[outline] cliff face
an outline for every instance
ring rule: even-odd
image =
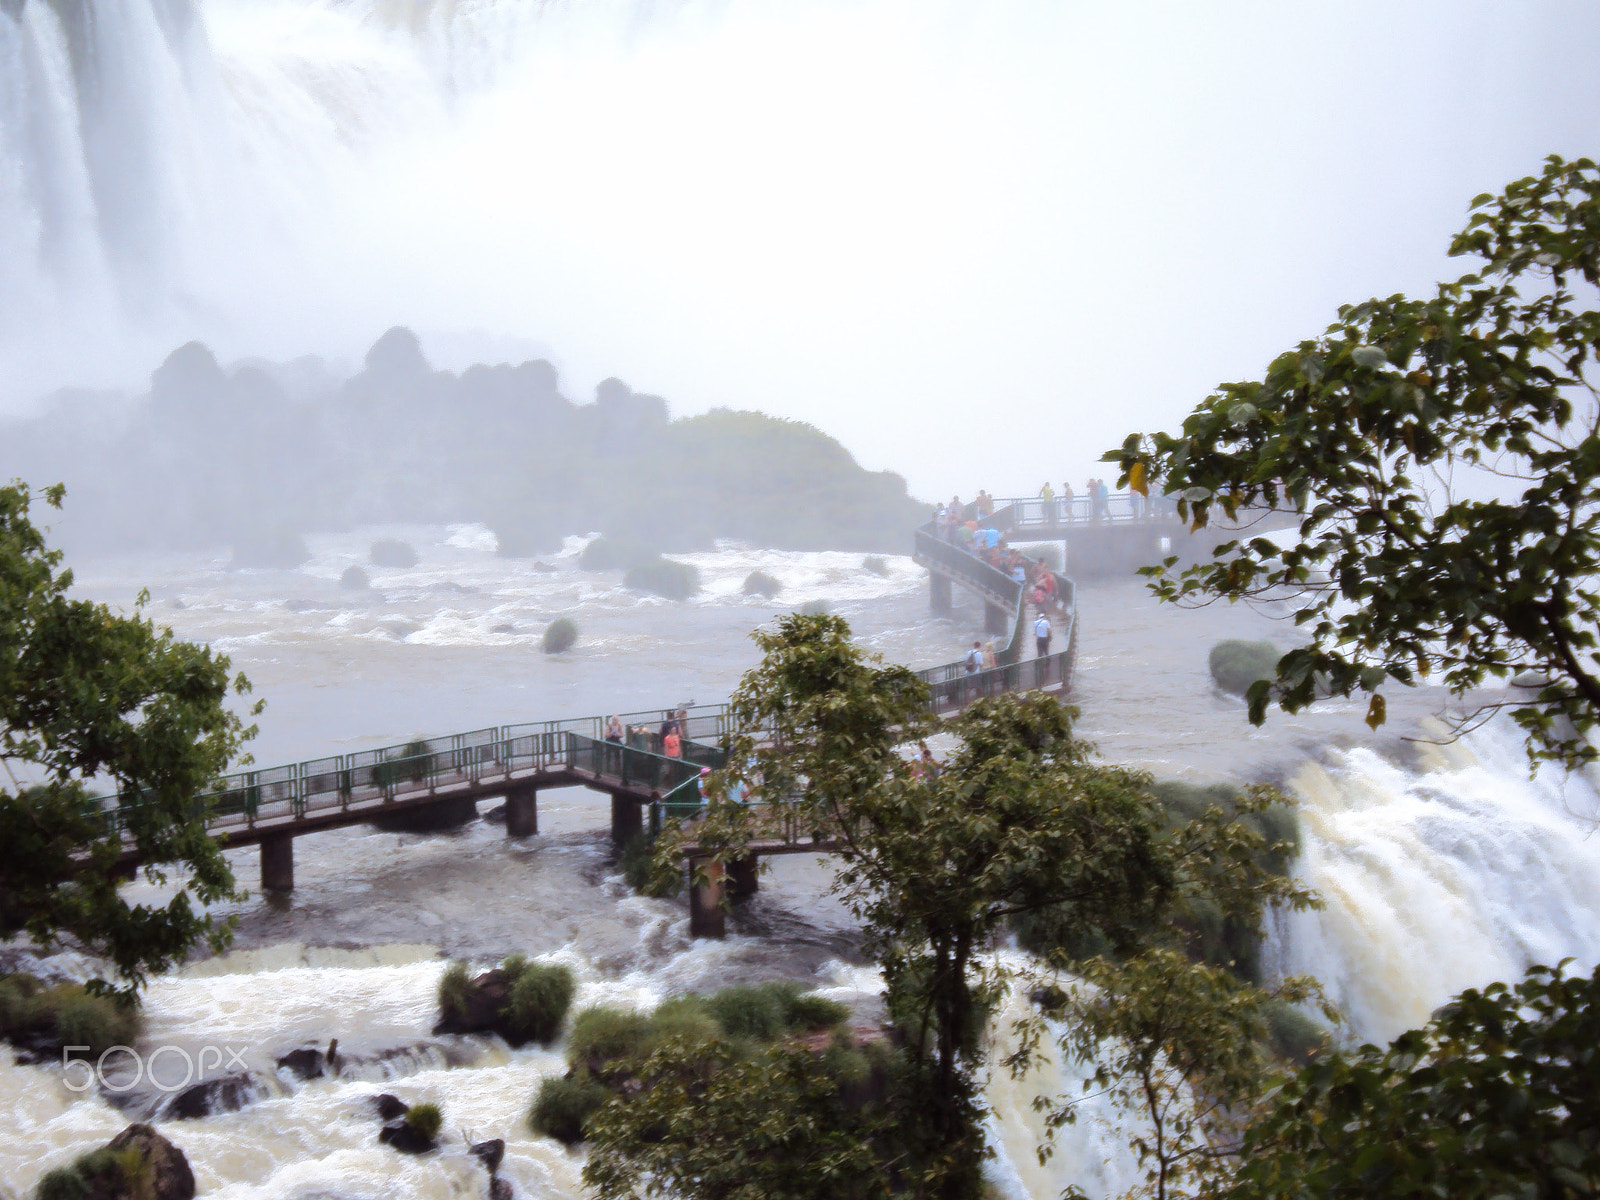
[[[673,422],[663,398],[634,392],[617,378],[598,384],[592,404],[576,404],[561,394],[555,369],[546,361],[473,367],[460,375],[432,370],[411,332],[397,328],[376,342],[359,373],[343,381],[320,364],[255,362],[224,371],[207,348],[194,342],[177,350],[153,373],[149,393],[126,405],[65,394],[41,417],[0,427],[0,476],[68,485],[69,499],[58,533],[71,546],[88,550],[236,545],[247,539],[384,522],[480,521],[495,529],[507,554],[549,553],[565,535],[598,531],[659,550],[692,550],[724,537],[787,549],[903,550],[910,528],[926,515],[897,475],[864,471],[838,442],[807,424],[725,409]]]

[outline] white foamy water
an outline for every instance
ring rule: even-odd
[[[491,1039],[432,1039],[432,995],[445,954],[486,963],[514,950],[569,962],[581,978],[581,999],[646,1005],[667,994],[783,977],[868,1003],[881,982],[861,958],[852,918],[828,892],[829,865],[799,856],[774,861],[758,895],[736,908],[725,943],[691,943],[683,901],[630,897],[611,863],[604,796],[567,788],[540,794],[540,835],[515,842],[485,820],[444,835],[392,834],[360,826],[296,839],[296,891],[288,898],[240,903],[239,950],[151,986],[146,1044],[239,1047],[262,1097],[239,1112],[162,1126],[191,1157],[207,1195],[251,1197],[477,1196],[484,1175],[464,1153],[465,1136],[507,1138],[506,1174],[526,1196],[578,1197],[581,1159],[528,1132],[522,1120],[541,1076],[562,1069],[558,1051],[509,1051]],[[693,556],[707,589],[690,604],[658,602],[620,588],[620,576],[579,571],[580,538],[537,564],[497,556],[489,532],[474,526],[397,526],[312,538],[313,560],[295,571],[231,571],[214,555],[79,564],[80,592],[124,604],[145,581],[161,580],[153,612],[183,635],[227,647],[269,702],[257,751],[261,762],[298,759],[484,725],[723,699],[755,658],[748,632],[789,606],[817,599],[847,618],[868,647],[917,667],[947,661],[981,628],[982,610],[962,596],[952,617],[931,617],[920,573],[904,558],[890,558],[887,577],[864,572],[860,556],[756,551],[729,545]],[[1134,583],[1081,586],[1080,728],[1110,759],[1197,781],[1278,778],[1305,803],[1302,875],[1328,899],[1328,910],[1284,922],[1273,949],[1280,966],[1319,974],[1364,1039],[1418,1023],[1455,989],[1518,975],[1528,962],[1600,956],[1600,871],[1589,782],[1546,771],[1530,781],[1516,737],[1495,726],[1419,758],[1396,735],[1417,731],[1439,700],[1434,692],[1391,696],[1394,728],[1372,735],[1358,705],[1339,702],[1251,729],[1237,700],[1213,691],[1204,665],[1210,645],[1225,636],[1284,638],[1282,625],[1241,608],[1164,609]],[[1112,1115],[1091,1104],[1041,1168],[1034,1095],[1075,1093],[1084,1069],[1052,1058],[1030,1080],[990,1077],[992,1180],[1006,1197],[1047,1200],[1071,1180],[1100,1197],[1138,1179]],[[0,1066],[0,1119],[19,1132],[0,1149],[0,1197],[20,1197],[41,1171],[108,1140],[135,1115],[68,1092],[51,1068]],[[378,1144],[367,1097],[381,1090],[444,1105],[449,1146],[436,1158],[409,1160]],[[371,568],[372,594],[348,594],[336,582],[378,536],[411,540],[421,561],[411,570]],[[273,1058],[332,1037],[347,1057],[342,1078],[300,1085],[276,1075]],[[555,615],[576,619],[581,641],[571,654],[544,656],[534,644]],[[737,587],[753,568],[778,576],[786,591],[772,603],[744,598]],[[242,883],[255,884],[256,853],[230,852]]]

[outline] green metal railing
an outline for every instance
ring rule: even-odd
[[[216,789],[193,798],[194,812],[206,812],[210,826],[222,829],[285,817],[299,818],[437,791],[441,787],[483,783],[533,770],[571,767],[629,786],[659,791],[663,798],[653,805],[652,826],[679,813],[689,816],[701,808],[698,780],[701,767],[722,768],[733,729],[727,704],[710,704],[615,714],[626,730],[623,743],[605,740],[606,715],[498,726],[300,762],[231,773],[219,779]],[[993,587],[1018,614],[1002,667],[969,675],[959,662],[916,672],[930,687],[929,709],[937,713],[960,707],[981,695],[1070,684],[1077,636],[1071,581],[1057,576],[1059,591],[1067,602],[1063,652],[1030,661],[1019,661],[1026,607],[1022,586],[969,554],[934,537],[926,528],[916,531],[919,552],[926,546],[987,591]],[[126,832],[145,799],[136,793],[110,797],[104,810],[109,832]],[[675,719],[682,729],[681,758],[663,754],[658,724]]]

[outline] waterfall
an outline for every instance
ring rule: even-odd
[[[1326,764],[1307,764],[1292,778],[1291,789],[1300,799],[1303,846],[1299,875],[1327,902],[1324,911],[1296,914],[1282,924],[1278,946],[1282,968],[1318,976],[1362,1040],[1386,1039],[1425,1022],[1433,1010],[1461,989],[1519,978],[1527,966],[1574,957],[1583,972],[1600,963],[1600,801],[1593,774],[1544,766],[1531,776],[1519,729],[1499,717],[1457,742],[1428,747],[1420,769],[1404,770],[1366,748],[1334,753]]]

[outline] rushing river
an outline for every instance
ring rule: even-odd
[[[431,1038],[435,985],[448,955],[486,962],[514,950],[569,962],[581,980],[578,1002],[650,1003],[668,994],[780,976],[805,981],[870,1013],[878,985],[846,912],[829,894],[826,862],[779,858],[720,944],[689,941],[685,903],[630,897],[610,863],[604,797],[570,788],[540,794],[540,835],[516,842],[487,819],[435,836],[352,828],[298,838],[293,897],[244,901],[235,950],[152,984],[142,1048],[228,1046],[255,1074],[259,1098],[237,1111],[162,1126],[191,1159],[203,1195],[235,1199],[482,1196],[486,1176],[465,1150],[470,1139],[506,1138],[504,1174],[524,1197],[580,1196],[581,1157],[529,1132],[523,1120],[540,1077],[563,1069],[559,1048],[509,1051],[495,1039]],[[721,700],[756,659],[750,631],[785,608],[822,601],[884,657],[919,667],[955,659],[981,625],[981,608],[968,600],[948,619],[928,614],[925,574],[906,558],[890,558],[883,576],[863,570],[861,555],[780,553],[728,547],[693,557],[706,589],[682,605],[640,596],[575,565],[580,541],[541,564],[498,557],[482,528],[391,527],[312,539],[313,559],[297,571],[226,571],[224,559],[199,555],[79,565],[79,591],[124,606],[149,583],[154,617],[229,654],[269,703],[253,751],[263,765],[488,725]],[[1357,703],[1335,702],[1252,729],[1239,702],[1213,691],[1206,652],[1222,636],[1267,637],[1287,646],[1293,627],[1239,606],[1184,611],[1157,605],[1136,581],[1080,587],[1079,728],[1108,758],[1187,780],[1276,781],[1302,800],[1302,876],[1328,900],[1327,910],[1280,923],[1271,951],[1279,966],[1317,972],[1350,1018],[1354,1037],[1382,1037],[1421,1020],[1453,991],[1572,954],[1590,966],[1600,957],[1600,840],[1593,836],[1597,797],[1587,777],[1529,773],[1516,738],[1493,725],[1448,748],[1421,743],[1443,698],[1423,691],[1391,698],[1391,725],[1371,735]],[[1073,1180],[1098,1195],[1133,1183],[1137,1173],[1112,1129],[1093,1119],[1071,1128],[1046,1166],[1034,1159],[1039,1119],[1028,1104],[1039,1091],[1075,1089],[1073,1069],[1048,1063],[1034,1079],[990,1081],[992,1177],[1002,1195],[1045,1199]],[[72,1093],[59,1068],[0,1064],[0,1197],[23,1197],[42,1172],[106,1141],[133,1118],[102,1095]],[[413,1160],[381,1146],[366,1097],[382,1090],[443,1105],[447,1143],[442,1154]],[[341,1078],[293,1085],[274,1077],[274,1057],[337,1037],[346,1060]],[[370,591],[341,590],[337,580],[377,536],[406,537],[422,556],[415,569],[370,568]],[[579,646],[559,657],[539,652],[540,633],[558,615],[579,623]],[[739,584],[756,567],[785,584],[776,602],[743,597]],[[238,851],[235,866],[247,887],[257,879],[255,851]],[[83,965],[63,957],[46,966],[70,973]]]

